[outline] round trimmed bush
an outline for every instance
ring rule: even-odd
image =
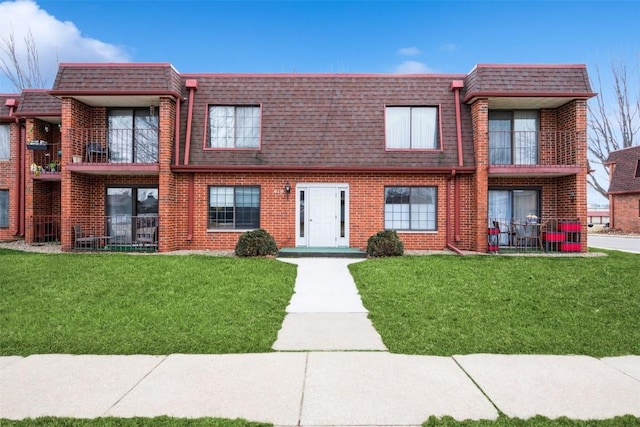
[[[274,239],[265,229],[258,229],[243,233],[240,237],[235,248],[235,254],[240,257],[247,257],[277,255],[278,249]]]
[[[404,252],[404,245],[397,235],[396,231],[390,230],[383,230],[372,236],[368,239],[367,246],[367,254],[372,257],[379,257],[402,256]]]

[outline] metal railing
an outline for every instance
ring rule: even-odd
[[[558,166],[575,165],[577,161],[575,149],[575,132],[565,131],[489,131],[489,165],[540,166]]]
[[[124,129],[102,128],[73,128],[68,130],[72,148],[72,159],[74,163],[141,164],[153,164],[158,163],[159,129]]]
[[[42,243],[59,244],[61,237],[61,226],[60,215],[34,215],[31,222],[33,229],[33,243]]]
[[[33,160],[29,170],[32,176],[37,176],[43,174],[60,173],[61,167],[62,152],[60,146],[62,145],[56,143],[45,144],[41,149],[32,150],[33,154]]]
[[[498,252],[508,250],[519,252],[581,252],[581,238],[582,224],[578,219],[539,218],[530,216],[523,218],[490,218],[487,230],[488,252]]]
[[[143,216],[116,215],[112,216],[99,216],[73,217],[72,222],[72,229],[73,249],[80,251],[107,251],[130,252],[154,252],[158,250],[159,217],[155,216]]]

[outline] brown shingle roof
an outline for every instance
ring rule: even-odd
[[[590,85],[585,65],[500,65],[478,64],[469,74],[465,80],[466,91],[464,96],[465,102],[475,97],[482,96],[559,96],[588,98],[594,95]]]
[[[444,76],[281,75],[195,75],[182,77],[198,80],[199,86],[195,96],[190,157],[190,165],[240,166],[340,168],[445,168],[458,166],[454,93],[449,89],[452,79],[460,79],[460,75]],[[442,151],[385,151],[385,106],[440,106],[440,114]],[[261,150],[203,150],[207,126],[207,109],[210,104],[231,105],[262,105]],[[462,117],[464,166],[474,166],[471,119],[469,107],[462,105]],[[187,108],[182,108],[182,135],[185,135]]]
[[[32,89],[30,90],[23,90],[17,110],[17,114],[24,117],[47,116],[57,117],[61,116],[61,101],[57,98],[51,95],[45,90]]]
[[[181,80],[176,70],[169,63],[140,64],[142,63],[112,64],[99,63],[91,64],[84,64],[62,63],[59,67],[52,90],[52,94],[59,95],[112,93],[121,94],[173,94],[180,93]]]
[[[636,146],[611,152],[607,160],[606,164],[615,164],[612,178],[609,187],[608,193],[640,193],[640,177],[636,176],[640,171],[637,170],[640,166],[640,146]]]

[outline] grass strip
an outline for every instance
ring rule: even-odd
[[[423,256],[373,259],[349,266],[373,324],[390,350],[395,353],[439,355],[482,353],[513,354],[583,354],[597,357],[640,354],[640,255],[609,251],[605,257],[575,257]]]
[[[293,294],[296,266],[271,259],[245,259],[191,255],[185,256],[106,254],[34,254],[0,249],[0,278],[3,296],[0,302],[0,355],[22,355],[52,353],[91,354],[109,354],[236,353],[269,352],[285,315],[285,308]]]

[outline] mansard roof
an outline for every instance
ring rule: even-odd
[[[62,63],[59,67],[51,93],[57,96],[72,95],[95,95],[108,94],[115,95],[119,94],[124,95],[174,95],[180,92],[181,82],[180,76],[170,63],[165,63]]]
[[[23,117],[61,117],[61,103],[59,99],[50,95],[47,90],[37,89],[24,89],[21,95],[17,110],[17,114]]]
[[[344,169],[351,170],[372,168],[407,169],[449,168],[458,166],[455,96],[450,87],[452,80],[461,80],[465,75],[363,75],[333,74],[301,75],[291,74],[269,75],[183,75],[184,79],[197,80],[198,86],[194,100],[190,147],[190,165],[232,167]],[[206,146],[208,109],[209,105],[261,105],[261,150],[212,150],[202,149]],[[439,139],[442,149],[426,151],[385,151],[385,110],[386,106],[433,106],[439,108]],[[474,167],[471,118],[469,107],[463,104],[461,114],[464,166]],[[181,108],[182,135],[186,134],[187,108]],[[185,90],[182,97],[187,98],[190,94]]]
[[[613,173],[608,191],[610,194],[635,193],[640,193],[640,146],[636,146],[611,152],[606,162],[608,164],[613,165]]]

